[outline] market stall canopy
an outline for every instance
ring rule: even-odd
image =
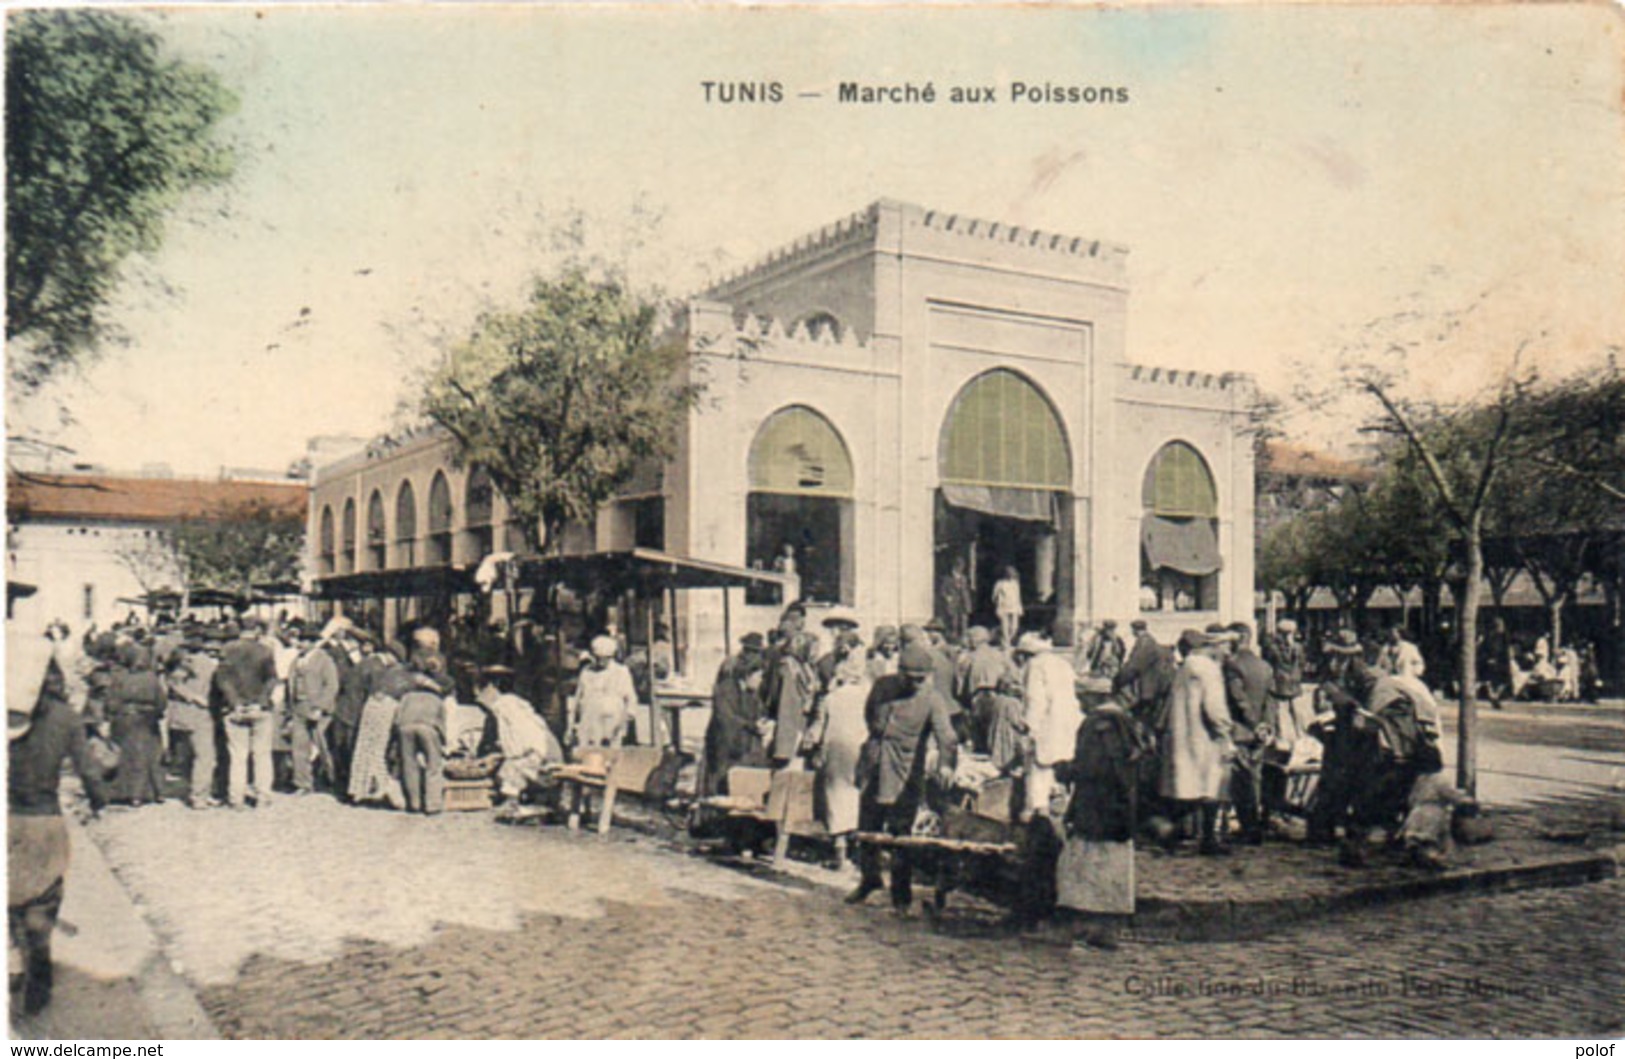
[[[1174,570],[1192,576],[1206,576],[1216,572],[1223,567],[1213,520],[1203,518],[1175,519],[1154,515],[1145,515],[1142,525],[1142,542],[1148,561],[1153,568]]]
[[[471,572],[465,567],[438,565],[370,571],[317,578],[312,598],[323,600],[374,599],[424,597],[444,593],[470,593],[475,590]]]
[[[148,592],[136,597],[120,598],[118,602],[133,606],[140,606],[152,610],[177,610],[184,604],[191,607],[225,607],[244,608],[260,599],[225,590],[206,588],[193,589],[185,598],[179,590],[163,589]]]
[[[635,548],[631,550],[598,552],[578,555],[530,557],[520,560],[519,584],[526,587],[544,587],[558,582],[573,587],[646,593],[669,589],[740,588],[755,584],[786,585],[793,579],[786,575],[677,556],[653,549]]]

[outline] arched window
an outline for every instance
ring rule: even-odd
[[[1030,626],[1048,629],[1057,617],[1070,613],[1073,587],[1072,455],[1063,424],[1053,405],[1029,378],[1008,369],[995,369],[977,376],[963,387],[947,412],[939,440],[939,490],[936,514],[936,609],[952,635],[958,636],[969,619],[996,625],[992,596],[994,585],[1012,568],[1020,582],[1025,619]]]
[[[336,545],[335,534],[335,521],[331,505],[324,505],[319,522],[319,569],[321,574],[331,574],[335,572]]]
[[[1205,461],[1195,448],[1184,442],[1176,441],[1164,445],[1148,466],[1142,488],[1142,504],[1148,510],[1167,517],[1183,517],[1216,518],[1218,513],[1217,494],[1214,480]]]
[[[1148,465],[1142,484],[1141,583],[1141,610],[1217,610],[1219,606],[1219,572],[1223,565],[1218,546],[1218,500],[1216,483],[1206,461],[1194,447],[1183,441],[1165,443]]]
[[[366,535],[366,568],[370,570],[381,570],[386,566],[387,554],[387,527],[384,501],[380,490],[375,489],[369,499],[367,512]]]
[[[396,500],[396,551],[397,565],[403,567],[413,567],[416,561],[415,549],[417,530],[417,514],[415,494],[410,480],[403,480],[398,490]]]
[[[339,560],[339,572],[347,574],[356,570],[357,519],[356,505],[353,497],[345,500],[341,522],[341,552]]]
[[[468,539],[467,554],[471,562],[476,562],[493,551],[494,534],[493,529],[494,500],[495,492],[489,473],[483,466],[477,464],[470,467],[465,486],[465,505],[464,509],[465,529]]]
[[[850,602],[855,582],[852,561],[852,504],[854,473],[847,447],[828,420],[808,407],[790,406],[775,413],[762,424],[751,447],[749,461],[750,492],[747,504],[747,562],[755,567],[796,573],[801,579],[802,597],[810,600]]]
[[[449,564],[452,559],[452,547],[453,503],[449,483],[443,471],[437,471],[432,481],[429,493],[428,530],[426,560],[429,565]]]

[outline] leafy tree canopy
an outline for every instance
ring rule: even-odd
[[[703,387],[687,378],[685,346],[659,336],[660,311],[656,301],[632,292],[618,278],[597,276],[573,264],[554,277],[536,280],[526,303],[517,311],[492,311],[480,315],[468,340],[456,345],[428,382],[421,406],[426,415],[456,437],[463,461],[485,467],[535,545],[558,550],[562,528],[569,522],[588,522],[643,461],[665,461],[674,453],[681,418],[698,400]]]
[[[213,588],[247,594],[253,585],[274,582],[298,581],[304,546],[305,521],[302,513],[259,500],[224,506],[195,518],[184,520],[163,531],[164,540],[173,553],[188,589]]]
[[[10,382],[18,393],[32,392],[56,370],[90,353],[112,332],[102,310],[119,282],[121,265],[131,252],[152,253],[162,242],[165,216],[189,189],[225,182],[233,170],[233,153],[214,136],[219,120],[237,105],[234,97],[211,70],[166,56],[161,39],[136,19],[102,9],[17,11],[8,20],[6,39],[7,340]]]

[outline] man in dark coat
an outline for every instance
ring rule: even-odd
[[[1326,678],[1317,689],[1317,720],[1310,730],[1325,744],[1319,779],[1307,810],[1307,842],[1312,845],[1330,845],[1335,839],[1338,828],[1347,824],[1355,777],[1350,773],[1355,742],[1353,722],[1371,681],[1363,660],[1363,647],[1353,630],[1344,628],[1325,644]]]
[[[339,690],[329,731],[330,748],[333,756],[336,790],[341,800],[348,797],[352,764],[362,713],[382,674],[390,666],[392,659],[388,652],[381,650],[367,635],[359,634],[355,638],[361,654],[360,660],[347,666],[336,663],[339,670]],[[333,649],[340,653],[346,653],[341,645],[335,644]]]
[[[1137,619],[1130,625],[1135,637],[1134,645],[1123,666],[1112,678],[1112,692],[1128,702],[1136,717],[1152,731],[1161,731],[1160,716],[1177,667],[1171,649],[1158,643],[1143,620]]]
[[[951,721],[948,701],[932,684],[933,661],[930,650],[919,641],[904,648],[899,660],[899,673],[907,689],[874,687],[868,707],[870,738],[859,766],[863,788],[859,830],[909,835],[924,794],[927,736],[936,738],[939,771],[951,772],[956,762],[958,743]],[[905,914],[912,905],[912,863],[903,848],[893,849],[891,891],[894,910]],[[861,883],[847,898],[848,903],[860,903],[882,887],[879,849],[866,842],[860,854]],[[895,696],[900,689],[902,694],[873,705],[875,693]]]
[[[1229,710],[1235,725],[1233,742],[1237,751],[1231,769],[1230,794],[1242,832],[1243,841],[1251,845],[1262,845],[1268,822],[1268,807],[1263,803],[1261,782],[1264,751],[1272,744],[1276,727],[1270,714],[1271,700],[1270,692],[1274,677],[1273,669],[1252,650],[1252,629],[1246,622],[1237,622],[1228,627],[1237,637],[1235,648],[1223,665]]]
[[[714,683],[712,713],[705,735],[705,780],[703,788],[705,795],[726,794],[728,771],[734,767],[765,767],[766,757],[759,726],[764,714],[759,689],[762,669],[763,639],[759,633],[751,633],[740,639],[740,650],[722,663]]]
[[[8,929],[10,941],[10,985],[13,1010],[35,1015],[49,1003],[53,986],[51,942],[63,896],[71,842],[58,795],[65,761],[85,780],[104,778],[89,750],[83,722],[69,704],[65,677],[43,640],[7,635],[8,776]],[[99,785],[85,782],[93,811],[100,807]]]

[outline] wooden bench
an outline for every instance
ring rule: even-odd
[[[772,827],[774,832],[774,863],[784,864],[791,838],[796,835],[813,837],[827,835],[827,828],[816,818],[815,801],[817,774],[809,771],[787,769],[778,771],[758,768],[734,767],[728,773],[729,795],[708,800],[711,805],[725,809],[730,819],[755,821]]]
[[[619,793],[646,794],[649,778],[661,764],[666,750],[657,746],[625,746],[612,753],[604,783],[604,791],[598,825],[598,834],[607,834],[612,823],[614,806]]]

